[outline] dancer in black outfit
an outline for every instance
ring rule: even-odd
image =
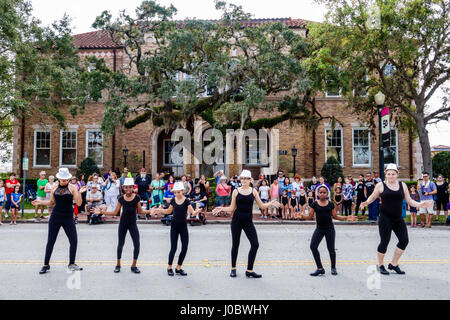
[[[308,219],[312,219],[315,212],[316,216],[316,227],[311,240],[310,248],[313,254],[317,268],[316,272],[309,274],[312,276],[317,276],[325,273],[321,261],[318,247],[323,238],[325,236],[331,262],[331,275],[337,275],[336,266],[335,239],[335,231],[332,218],[342,221],[348,221],[346,220],[356,221],[358,217],[352,216],[345,216],[337,215],[336,212],[335,205],[330,201],[326,199],[330,197],[328,188],[325,186],[321,186],[316,190],[319,200],[315,201],[310,208],[308,215],[302,214],[303,218]]]
[[[133,257],[133,262],[130,270],[134,273],[139,274],[140,272],[136,265],[140,249],[139,231],[136,222],[137,217],[136,213],[143,215],[146,214],[150,214],[150,210],[143,210],[140,203],[141,198],[133,192],[134,188],[134,183],[133,178],[125,178],[123,188],[125,193],[118,199],[118,203],[114,212],[107,212],[98,208],[95,209],[97,213],[113,216],[118,216],[122,207],[123,207],[122,213],[119,224],[118,232],[117,263],[114,272],[116,273],[120,272],[121,266],[121,260],[122,252],[125,241],[127,230],[130,234],[132,238],[134,248]]]
[[[69,252],[70,259],[68,267],[70,271],[79,271],[83,269],[75,264],[75,259],[77,247],[77,233],[73,216],[73,204],[79,206],[82,202],[81,196],[75,185],[69,184],[69,180],[71,179],[71,174],[67,168],[61,168],[56,175],[58,180],[51,192],[50,199],[45,201],[40,200],[36,200],[32,202],[34,206],[39,205],[50,206],[54,206],[48,225],[49,230],[45,256],[44,265],[41,269],[40,274],[46,273],[50,268],[49,264],[54,245],[61,227],[63,228],[69,240],[70,246]]]
[[[365,207],[380,197],[382,201],[380,208],[379,230],[380,238],[380,242],[378,248],[378,269],[381,274],[389,275],[383,264],[384,258],[390,239],[392,230],[395,234],[399,241],[395,250],[392,262],[388,265],[388,269],[393,270],[400,275],[406,273],[400,269],[398,265],[399,260],[409,242],[407,228],[402,216],[402,210],[403,198],[411,206],[418,208],[428,208],[433,205],[433,201],[426,201],[419,203],[411,199],[409,192],[405,183],[398,181],[398,170],[396,164],[388,164],[385,171],[386,181],[376,184],[374,191],[365,202],[361,203],[361,207]]]
[[[184,195],[184,186],[182,182],[176,182],[172,190],[176,197],[171,200],[169,209],[154,208],[151,210],[152,214],[158,213],[163,214],[171,214],[173,211],[173,218],[171,224],[170,238],[171,242],[171,249],[169,253],[168,263],[168,267],[167,271],[169,276],[173,276],[174,274],[172,267],[174,256],[177,248],[178,236],[180,236],[182,247],[179,257],[175,273],[184,276],[188,274],[182,269],[182,265],[187,252],[189,239],[187,224],[187,212],[194,216],[198,216],[202,210],[201,208],[194,210],[189,200]]]
[[[257,191],[250,187],[251,175],[250,171],[244,169],[239,177],[243,187],[233,190],[231,204],[229,207],[217,207],[213,210],[213,214],[219,213],[223,211],[230,212],[232,215],[231,229],[232,237],[232,251],[231,249],[232,267],[230,277],[236,277],[236,264],[241,233],[243,229],[247,237],[250,242],[251,246],[248,257],[248,265],[246,273],[246,277],[260,278],[263,276],[253,271],[253,267],[257,251],[259,246],[257,234],[252,220],[253,216],[253,203],[255,199],[260,209],[266,209],[272,206],[279,207],[280,203],[275,200],[265,203],[262,202]]]

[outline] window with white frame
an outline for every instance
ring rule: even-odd
[[[327,128],[325,133],[326,145],[325,152],[326,152],[325,156],[327,160],[331,157],[334,157],[343,167],[343,133],[342,128],[335,128],[333,131],[331,128]]]
[[[95,129],[91,129],[93,130],[87,130],[86,133],[86,157],[88,157],[94,160],[97,165],[97,166],[102,167],[103,165],[103,134],[101,130]]]
[[[50,166],[50,160],[51,140],[51,135],[50,131],[35,131],[34,136],[34,166]]]
[[[339,85],[338,81],[334,80],[326,80],[326,97],[341,97],[341,89],[339,86]],[[335,69],[335,71],[339,72],[340,70],[340,68]]]
[[[249,165],[267,165],[268,163],[269,152],[268,139],[249,139],[249,137],[245,137],[246,151],[246,164]],[[263,161],[263,156],[262,152],[264,151],[262,145],[264,143],[266,143],[265,149],[266,153],[265,161]]]
[[[370,134],[368,128],[353,128],[353,166],[370,166]]]
[[[398,165],[398,132],[397,128],[393,128],[390,132],[390,142],[388,147],[384,148],[384,163],[386,164],[390,163],[394,163]]]
[[[76,166],[77,148],[77,132],[73,130],[69,131],[61,131],[60,156],[60,166]]]
[[[172,141],[169,139],[165,140],[164,141],[164,154],[163,152],[164,158],[164,166],[175,166],[176,164],[173,160],[171,156],[172,151],[175,146],[176,145],[180,142],[176,141]],[[183,159],[183,149],[181,149],[178,156],[182,161]]]

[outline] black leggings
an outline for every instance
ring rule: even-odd
[[[188,249],[189,236],[188,231],[187,222],[176,223],[178,222],[172,222],[171,225],[170,237],[171,243],[171,249],[169,253],[168,265],[172,265],[175,253],[177,249],[178,235],[180,236],[182,247],[178,260],[178,265],[182,265]]]
[[[409,242],[407,228],[405,223],[402,218],[398,219],[392,219],[382,214],[381,214],[379,218],[378,226],[379,224],[380,243],[377,249],[379,253],[385,254],[387,250],[387,247],[389,243],[392,230],[397,237],[399,241],[397,247],[402,250],[406,250],[405,249]]]
[[[366,200],[358,198],[357,197],[355,212],[356,216],[357,215],[359,211],[360,205],[362,202],[366,201]],[[365,207],[360,211],[362,211],[362,215],[365,215],[366,207]]]
[[[133,259],[137,260],[139,254],[140,248],[139,231],[135,220],[127,221],[122,218],[119,223],[118,236],[117,259],[121,259],[123,247],[125,243],[126,234],[128,230],[132,239],[134,248],[133,255]]]
[[[319,252],[318,247],[324,236],[326,239],[327,247],[329,252],[331,263],[331,267],[334,268],[336,267],[335,239],[335,231],[334,227],[326,229],[322,229],[316,228],[311,239],[310,248],[313,254],[314,259],[318,269],[323,268],[321,261]]]
[[[345,200],[343,201],[344,213],[345,216],[352,215],[351,206],[352,208],[352,200],[348,199],[350,200]]]
[[[231,252],[232,262],[232,268],[235,268],[237,259],[240,241],[241,232],[243,229],[250,243],[251,247],[248,256],[248,265],[247,270],[253,270],[254,263],[259,245],[257,234],[256,230],[252,221],[240,221],[236,219],[232,221],[231,225],[232,241],[232,248]]]
[[[49,265],[50,258],[61,226],[69,239],[70,247],[69,251],[70,253],[70,259],[69,264],[75,264],[75,259],[77,247],[77,233],[74,221],[72,216],[62,216],[57,213],[53,212],[49,220],[48,227],[48,241],[47,241],[45,257],[44,265]]]

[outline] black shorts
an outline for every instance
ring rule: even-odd
[[[439,211],[447,211],[447,209],[448,199],[440,199],[438,198],[436,202],[436,210]]]

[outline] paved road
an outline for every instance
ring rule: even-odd
[[[166,262],[169,249],[169,228],[161,225],[140,225],[141,249],[139,264],[142,273],[138,275],[132,274],[128,268],[132,254],[132,243],[129,235],[124,248],[122,273],[114,275],[117,225],[102,225],[98,226],[78,225],[79,244],[77,262],[86,269],[74,274],[67,274],[68,242],[62,230],[57,241],[51,263],[52,271],[45,275],[38,275],[42,262],[47,234],[47,224],[22,224],[15,226],[4,225],[0,227],[0,299],[231,299],[450,299],[450,227],[434,227],[430,229],[409,229],[410,243],[400,266],[408,273],[404,276],[392,274],[378,281],[377,273],[367,273],[375,264],[378,235],[377,226],[336,226],[337,240],[338,276],[331,276],[329,272],[328,255],[324,241],[319,248],[328,274],[319,278],[311,278],[308,273],[315,270],[308,242],[315,227],[307,225],[257,225],[260,244],[255,270],[263,274],[263,279],[245,279],[244,272],[249,245],[243,233],[238,260],[238,278],[229,278],[231,237],[228,225],[213,225],[190,227],[190,245],[184,269],[189,275],[185,277],[168,277],[166,273]],[[396,241],[394,234],[386,256],[391,257]]]

